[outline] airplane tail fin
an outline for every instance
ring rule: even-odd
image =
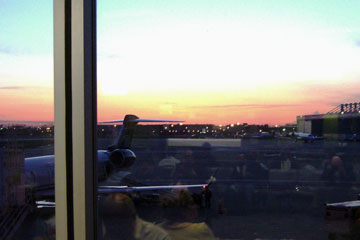
[[[139,118],[135,115],[130,115],[130,114],[125,116],[124,120],[117,120],[101,122],[102,123],[118,123],[122,122],[123,123],[117,138],[114,144],[115,145],[110,146],[108,150],[121,149],[130,149],[135,127],[138,123],[143,122],[153,123],[160,122],[182,122],[184,121],[172,120],[167,120],[145,119],[141,119]]]

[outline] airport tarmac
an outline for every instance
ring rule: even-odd
[[[173,156],[180,159],[190,149],[194,155],[195,159],[201,159],[201,163],[213,173],[215,168],[219,168],[216,182],[213,187],[213,212],[209,221],[212,229],[216,236],[221,239],[327,239],[327,233],[325,229],[323,204],[327,201],[348,200],[355,200],[359,188],[355,185],[338,199],[336,190],[324,191],[318,187],[323,164],[326,154],[338,154],[351,159],[358,180],[360,163],[359,142],[338,142],[320,141],[312,143],[298,142],[288,139],[210,139],[187,139],[183,140],[151,139],[135,139],[133,146],[134,151],[138,157],[137,162],[129,171],[135,171],[140,164],[150,159],[156,164],[163,158],[167,156]],[[291,176],[296,176],[295,180],[307,186],[286,184],[278,185],[266,185],[268,189],[265,203],[256,204],[255,209],[244,211],[247,207],[246,202],[244,206],[238,207],[241,201],[235,197],[237,193],[244,185],[228,182],[227,177],[237,160],[238,153],[252,154],[257,153],[261,161],[268,163],[271,171],[271,177],[278,177],[277,181],[288,183]],[[53,154],[53,145],[46,145],[37,148],[25,149],[25,157]],[[292,164],[298,168],[285,172],[281,170],[280,159],[286,156],[291,156]],[[99,139],[98,143],[99,149],[104,149],[112,143],[112,139]],[[223,201],[224,215],[217,214],[219,200]],[[30,215],[25,225],[37,224],[38,220]],[[206,166],[210,156],[213,166]],[[152,179],[140,179],[150,184]],[[305,175],[301,175],[303,168],[307,171]],[[289,204],[293,199],[296,206]],[[239,196],[247,196],[243,191]],[[172,181],[164,182],[169,185]],[[199,183],[197,179],[192,183]]]

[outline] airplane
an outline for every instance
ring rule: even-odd
[[[101,122],[102,124],[123,123],[117,138],[114,143],[105,150],[97,150],[97,172],[99,183],[107,179],[116,172],[121,172],[122,169],[127,168],[134,164],[136,160],[136,155],[131,149],[131,144],[135,128],[136,125],[141,122],[153,123],[158,122],[182,122],[184,121],[170,120],[141,119],[134,115],[126,115],[124,120],[117,120]],[[49,155],[47,156],[25,158],[25,162],[24,166],[26,186],[34,191],[36,199],[43,198],[54,198],[54,155]],[[158,190],[182,188],[204,188],[208,186],[208,182],[204,184],[184,185],[154,186],[100,186],[98,189],[98,193],[122,192]]]
[[[274,135],[268,132],[258,132],[254,133],[245,133],[241,135],[241,138],[245,138],[262,139],[267,139],[274,138]]]
[[[289,135],[295,137],[295,141],[299,140],[303,140],[305,142],[314,142],[316,140],[320,140],[324,138],[322,137],[315,136],[313,135],[308,133],[298,132],[293,132],[293,133]]]
[[[256,133],[251,136],[252,138],[263,139],[269,139],[274,137],[273,134],[272,134],[268,132],[258,132],[260,133]]]

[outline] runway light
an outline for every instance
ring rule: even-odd
[[[114,126],[115,127],[117,127],[116,123]]]
[[[202,188],[205,189],[206,187],[206,185],[203,185]]]
[[[219,127],[221,128],[222,126],[220,123]]]
[[[241,124],[238,122],[235,124],[238,126]]]
[[[172,125],[171,123],[171,127],[174,127],[173,123]]]
[[[344,113],[342,110],[341,114],[343,115]]]
[[[259,132],[261,133],[262,131],[260,128]]]
[[[281,130],[284,132],[287,130],[284,128]]]
[[[184,124],[182,123],[178,124],[181,126]]]
[[[231,127],[234,127],[234,124],[231,124]]]
[[[275,125],[276,129],[278,126],[279,125]]]

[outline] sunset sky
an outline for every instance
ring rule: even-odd
[[[277,0],[260,1],[256,0],[152,1],[120,1],[100,0],[98,6],[98,121],[124,118],[125,113],[131,113],[143,118],[181,119],[189,123],[211,123],[222,124],[238,122],[280,124],[294,122],[297,115],[327,112],[340,103],[360,101],[360,2],[348,0],[303,0],[299,1]],[[19,120],[48,121],[53,119],[53,73],[52,0],[0,0],[0,120]]]

